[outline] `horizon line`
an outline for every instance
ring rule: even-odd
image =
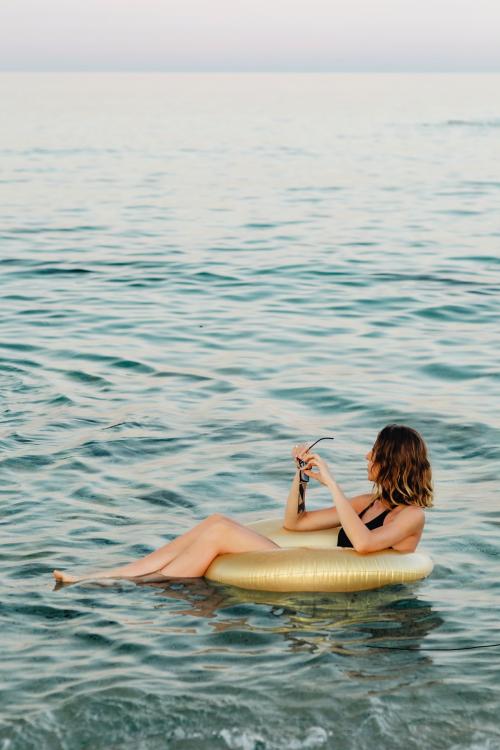
[[[319,74],[452,74],[500,74],[500,65],[498,68],[478,69],[397,69],[392,70],[384,69],[285,69],[227,69],[223,68],[203,69],[140,68],[61,68],[0,68],[0,74],[5,73],[116,73],[143,73],[161,74],[165,73],[188,74]]]

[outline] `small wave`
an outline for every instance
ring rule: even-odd
[[[307,222],[304,220],[281,220],[283,221],[267,222],[254,222],[248,223],[243,225],[243,229],[273,229],[285,226],[303,224]]]
[[[500,128],[500,118],[484,119],[475,120],[471,119],[449,119],[444,121],[432,123],[431,122],[423,123],[423,127],[463,128],[483,128],[487,129],[492,128]]]
[[[9,273],[17,278],[24,278],[36,276],[85,276],[89,274],[96,273],[94,270],[85,268],[78,266],[71,267],[60,265],[49,266],[45,265],[41,266],[39,265],[23,263],[23,267]]]
[[[136,495],[141,500],[143,500],[151,505],[158,505],[164,508],[194,508],[195,504],[179,493],[172,490],[155,490],[154,492],[150,492],[145,495]]]
[[[482,322],[482,317],[479,310],[463,305],[435,305],[437,306],[427,307],[414,311],[415,315],[433,320],[447,320],[455,323],[459,321],[464,321],[469,323]]]
[[[64,155],[87,154],[106,154],[121,153],[121,149],[101,147],[82,147],[60,148],[55,148],[33,147],[34,148],[20,149],[16,149],[8,148],[0,149],[0,154],[7,155],[33,156],[34,155]]]
[[[73,400],[67,396],[63,394],[59,394],[55,396],[47,401],[47,405],[56,406],[66,405],[70,405],[74,404]]]
[[[3,470],[8,469],[14,469],[17,471],[35,471],[35,472],[44,467],[49,466],[53,463],[53,458],[41,455],[33,454],[26,454],[28,455],[17,456],[13,456],[0,461],[0,465]]]
[[[16,351],[40,351],[41,347],[37,345],[32,344],[23,342],[1,342],[0,345],[1,348],[8,349]],[[23,300],[30,299],[23,296],[19,298]]]
[[[500,189],[500,181],[488,180],[466,180],[462,182],[466,186],[474,188],[491,188]]]
[[[72,620],[80,618],[87,613],[80,610],[61,606],[59,607],[50,605],[34,604],[22,604],[18,603],[11,609],[18,615],[25,617],[31,617],[37,620]],[[6,613],[9,609],[9,606],[6,606]]]
[[[80,382],[98,385],[107,387],[111,387],[111,382],[101,376],[95,375],[79,370],[71,370],[65,372],[64,375],[72,380]]]
[[[481,215],[485,212],[479,210],[465,209],[435,209],[434,213],[447,215],[454,216],[472,216]]]
[[[136,372],[143,373],[154,373],[157,371],[152,367],[141,362],[125,359],[116,359],[109,364],[114,367],[121,369],[132,370]]]
[[[344,187],[340,186],[297,186],[286,188],[287,192],[336,192],[344,190]]]
[[[452,365],[440,362],[434,362],[420,367],[421,371],[430,375],[435,378],[449,382],[464,380],[469,380],[484,377],[484,374],[480,372],[475,368],[470,365],[461,367],[462,366]]]
[[[61,233],[65,234],[69,233],[92,232],[105,231],[107,227],[100,225],[74,225],[76,226],[64,227],[38,226],[36,227],[20,227],[4,230],[2,234],[6,239],[11,235],[19,235],[56,234]]]

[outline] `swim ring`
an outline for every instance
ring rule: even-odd
[[[279,517],[259,520],[245,525],[268,537],[280,545],[280,549],[223,554],[215,558],[203,576],[210,580],[247,589],[288,592],[295,591],[307,591],[348,592],[372,589],[390,584],[412,582],[428,576],[434,567],[430,557],[422,552],[403,553],[392,550],[361,554],[350,548],[336,548],[338,527],[317,531],[290,531],[283,528],[283,520]]]

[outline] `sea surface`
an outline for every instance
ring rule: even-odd
[[[296,750],[321,748],[339,750],[498,750],[500,743],[500,74],[0,74],[0,464],[0,750]],[[365,455],[385,423],[407,423],[422,432],[431,453],[436,505],[429,512],[421,546],[436,562],[432,576],[418,583],[350,594],[266,594],[189,578],[148,585],[121,580],[55,587],[50,571],[110,568],[149,553],[216,511],[244,522],[282,514],[294,470],[289,451],[294,443],[333,434],[321,451],[347,495],[368,491]],[[323,487],[308,490],[308,509],[327,507],[331,501]]]

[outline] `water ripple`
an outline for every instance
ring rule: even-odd
[[[498,246],[498,126],[496,77],[456,77],[453,91],[446,77],[418,78],[318,76],[149,76],[59,77],[2,76],[0,90],[9,105],[0,124],[3,145],[0,364],[1,627],[4,639],[0,693],[0,750],[223,748],[258,750],[343,747],[399,749],[402,735],[409,750],[496,748],[500,740],[495,642],[500,642],[497,496],[500,431],[498,384],[500,257]],[[245,591],[199,579],[178,579],[162,584],[105,581],[53,588],[51,569],[113,567],[166,544],[211,513],[222,512],[242,521],[282,513],[291,477],[290,444],[324,435],[336,436],[324,453],[348,495],[367,491],[364,456],[381,426],[397,420],[421,430],[430,447],[437,495],[421,542],[436,562],[432,576],[418,584],[350,594],[277,594]],[[327,495],[310,489],[309,507],[326,507]],[[83,79],[92,94],[92,106],[80,98]]]

